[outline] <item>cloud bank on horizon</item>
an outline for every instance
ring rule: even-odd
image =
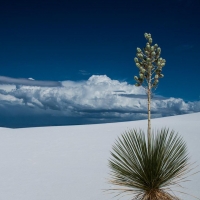
[[[134,120],[145,119],[147,118],[147,99],[145,89],[142,87],[136,87],[126,82],[120,82],[116,80],[112,80],[105,75],[93,75],[88,80],[75,82],[71,81],[54,82],[52,81],[36,81],[33,79],[14,79],[0,76],[0,126],[9,127],[24,127],[35,126],[58,125],[81,124],[114,122]],[[186,103],[183,99],[170,97],[170,98],[154,95],[151,108],[152,114],[152,118],[169,116],[196,112],[200,112],[200,101]]]

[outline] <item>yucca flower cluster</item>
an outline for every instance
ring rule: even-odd
[[[143,83],[145,78],[148,82],[151,82],[151,87],[154,88],[156,87],[159,81],[158,79],[161,78],[165,77],[164,76],[162,73],[161,75],[162,69],[165,66],[166,60],[160,57],[161,52],[161,48],[156,44],[152,45],[153,39],[152,41],[151,34],[149,34],[145,33],[144,35],[148,42],[146,44],[145,48],[143,48],[143,52],[140,48],[137,48],[137,51],[136,56],[138,56],[134,58],[136,65],[139,69],[139,77],[135,76],[134,75],[134,79],[138,82],[134,85],[137,86],[141,86]],[[151,77],[155,72],[155,75],[153,79]],[[154,80],[153,81],[153,82],[150,81]]]

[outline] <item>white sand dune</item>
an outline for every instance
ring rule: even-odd
[[[146,131],[147,127],[147,120],[117,123],[91,125],[48,127],[29,128],[19,129],[12,129],[0,128],[0,199],[3,200],[103,200],[118,199],[109,194],[102,191],[111,187],[106,181],[109,176],[108,160],[110,156],[110,152],[114,143],[118,136],[125,131],[132,128],[142,129]],[[152,122],[152,128],[158,129],[164,127],[168,127],[182,135],[188,146],[189,153],[191,157],[191,162],[196,161],[199,166],[194,171],[200,170],[200,113],[181,115],[177,116],[153,119]],[[183,184],[187,188],[182,190],[200,198],[200,173],[188,178],[193,181]],[[193,199],[192,197],[179,195],[183,199]],[[131,199],[131,196],[127,196],[120,199]]]

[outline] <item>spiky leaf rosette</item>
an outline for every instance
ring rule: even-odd
[[[120,187],[108,190],[115,190],[120,193],[132,194],[134,200],[172,200],[179,199],[175,196],[173,196],[169,193],[168,186],[177,185],[184,180],[184,176],[188,171],[189,167],[186,144],[174,131],[169,132],[169,129],[161,129],[161,131],[157,131],[157,134],[152,133],[149,149],[147,140],[143,131],[138,131],[134,129],[129,131],[122,135],[122,139],[118,138],[118,140],[113,147],[113,152],[111,152],[112,157],[109,161],[109,166],[111,169],[111,176],[112,178],[109,182]]]

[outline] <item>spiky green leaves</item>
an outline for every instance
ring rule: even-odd
[[[183,180],[183,176],[188,170],[189,162],[188,164],[187,150],[186,145],[182,138],[176,134],[172,130],[170,133],[169,129],[162,129],[161,131],[157,131],[157,134],[152,133],[152,136],[148,147],[147,139],[143,131],[138,131],[134,129],[129,131],[122,135],[122,138],[118,138],[118,140],[113,147],[113,152],[111,152],[111,158],[109,161],[109,166],[111,170],[111,174],[112,178],[110,182],[111,183],[118,186],[122,186],[122,188],[114,189],[122,192],[132,192],[133,196],[139,197],[135,199],[152,199],[150,200],[165,199],[170,200],[174,199],[165,189],[167,186],[179,184]]]

